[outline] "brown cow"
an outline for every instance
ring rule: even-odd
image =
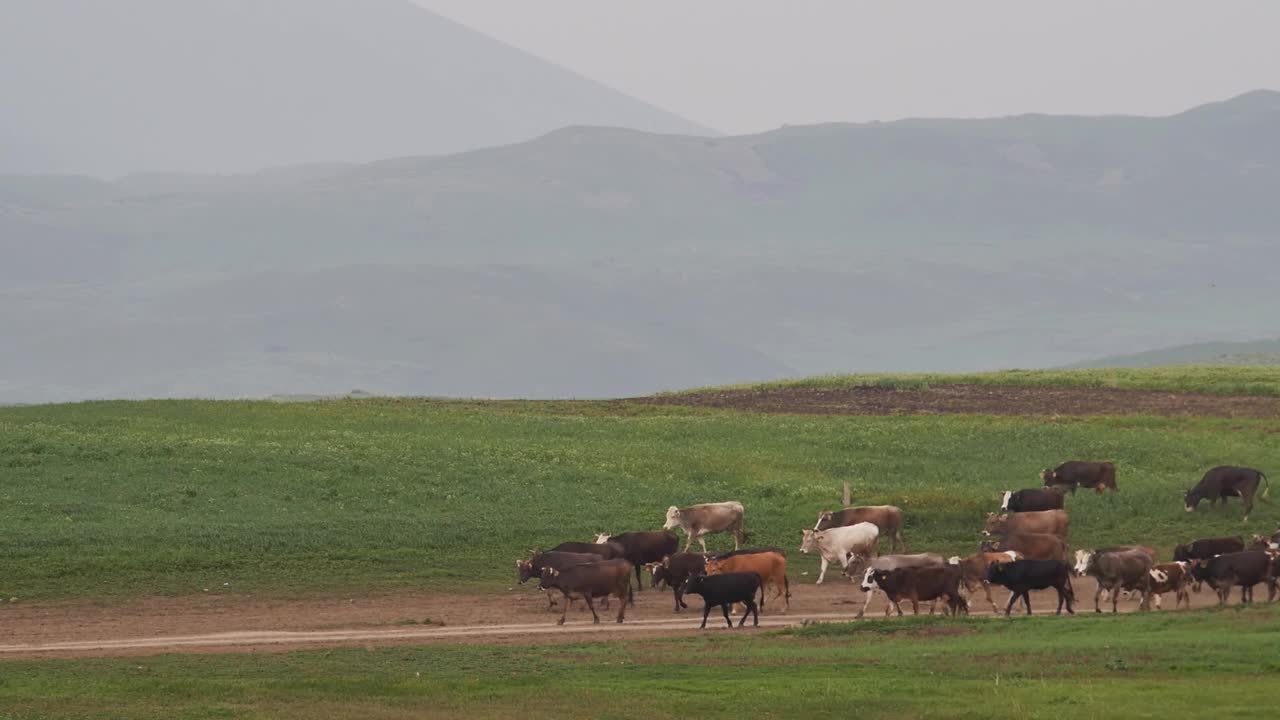
[[[517,579],[519,584],[523,584],[532,578],[540,578],[543,567],[550,567],[561,569],[575,565],[600,561],[601,558],[596,554],[549,551],[532,555],[529,559],[516,559]],[[546,593],[550,609],[554,607],[552,588],[543,588]]]
[[[634,565],[637,588],[642,590],[641,568],[647,563],[658,562],[670,555],[675,553],[678,547],[678,537],[667,531],[640,531],[638,532],[628,532],[613,536],[606,533],[598,534],[595,540],[597,544],[614,543],[624,548],[623,557]]]
[[[1054,469],[1045,469],[1039,474],[1046,487],[1061,486],[1069,488],[1073,495],[1078,487],[1091,488],[1101,495],[1106,487],[1117,493],[1115,465],[1111,462],[1098,462],[1070,461],[1060,465]]]
[[[669,557],[664,558],[661,562],[651,563],[647,566],[652,575],[651,585],[655,588],[659,587],[661,583],[666,583],[673,590],[675,605],[675,613],[689,606],[682,600],[685,593],[684,587],[689,578],[705,573],[706,555],[699,553],[677,553]]]
[[[707,559],[705,569],[707,575],[749,572],[754,573],[761,578],[761,599],[760,606],[763,610],[765,602],[765,585],[773,584],[775,591],[775,599],[779,596],[783,596],[786,607],[789,608],[789,582],[786,576],[786,558],[782,554],[773,552],[762,552],[751,554],[743,554],[721,559]]]
[[[1022,555],[1024,559],[1035,560],[1054,560],[1066,562],[1067,554],[1067,546],[1065,540],[1057,535],[1041,533],[1012,533],[1004,536],[999,542],[986,541],[981,544],[980,548],[981,552],[997,552],[1014,551]]]
[[[623,623],[627,603],[632,601],[631,575],[632,567],[630,561],[615,559],[573,566],[560,570],[550,567],[543,567],[540,587],[560,589],[564,597],[564,608],[557,624],[564,625],[570,597],[574,595],[582,596],[593,615],[593,622],[599,624],[599,618],[593,603],[593,598],[616,596],[621,601],[616,623]]]
[[[961,573],[961,583],[967,592],[972,595],[976,587],[980,587],[984,590],[987,602],[991,604],[994,612],[999,613],[999,608],[991,596],[990,585],[987,579],[990,566],[994,564],[1001,564],[1023,559],[1020,553],[1013,551],[1004,552],[981,552],[962,558],[956,556],[949,559],[949,564],[960,567]]]
[[[727,532],[733,535],[735,551],[746,540],[743,526],[745,510],[741,502],[729,501],[727,502],[698,504],[682,508],[671,506],[667,511],[663,530],[669,530],[679,527],[687,533],[687,541],[683,551],[688,552],[692,542],[696,539],[700,542],[703,553],[707,552],[704,535]]]
[[[850,507],[837,511],[824,510],[820,512],[813,530],[820,531],[836,527],[852,526],[862,522],[870,522],[879,528],[881,537],[887,537],[890,541],[890,553],[896,552],[900,543],[904,553],[908,549],[902,533],[903,519],[903,511],[894,505]]]
[[[968,607],[959,590],[961,575],[959,567],[948,565],[912,568],[903,567],[892,570],[871,570],[870,580],[883,590],[900,617],[904,614],[899,603],[904,599],[911,601],[914,615],[918,615],[919,601],[944,599],[953,616],[963,611],[967,613]]]
[[[1044,533],[1066,538],[1069,530],[1069,517],[1064,510],[1048,510],[1003,514],[988,513],[983,535],[1002,535],[1028,533]]]
[[[1176,561],[1155,565],[1150,571],[1151,580],[1150,593],[1154,600],[1156,609],[1161,609],[1161,595],[1170,592],[1175,593],[1175,611],[1183,601],[1190,609],[1190,597],[1188,587],[1191,576],[1188,561]]]
[[[1100,598],[1105,588],[1110,594],[1114,614],[1117,610],[1120,591],[1124,589],[1140,589],[1142,593],[1141,610],[1149,609],[1152,561],[1151,556],[1140,550],[1124,550],[1112,552],[1099,552],[1081,551],[1077,553],[1076,574],[1093,576],[1097,582],[1097,588],[1095,594],[1095,612],[1101,613]]]
[[[1262,472],[1251,468],[1228,466],[1218,466],[1208,471],[1196,486],[1187,492],[1184,497],[1184,508],[1186,512],[1193,512],[1202,499],[1209,499],[1211,508],[1215,502],[1219,502],[1225,512],[1228,497],[1241,497],[1244,507],[1243,520],[1247,521],[1253,506],[1254,498],[1260,482],[1268,483],[1258,498],[1265,501],[1269,494],[1269,483]]]

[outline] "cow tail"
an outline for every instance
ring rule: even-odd
[[[789,579],[784,573],[784,583],[785,599],[788,606],[789,606],[789,600],[791,596],[789,589]]]

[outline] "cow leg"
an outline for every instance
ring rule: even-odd
[[[1005,612],[1005,616],[1008,617],[1011,615],[1011,610],[1018,596],[1018,593],[1011,592],[1009,598],[1008,604],[1007,604]]]
[[[873,598],[875,592],[873,589],[872,591],[864,592],[864,597],[865,601],[863,606],[856,615],[856,619],[860,619],[864,616],[865,612],[869,607]]]
[[[680,590],[677,588],[673,589],[674,603],[674,612],[679,613],[681,610],[683,604]]]
[[[934,616],[935,612],[938,599],[934,598],[930,603],[929,615]],[[944,605],[944,612],[946,609]]]
[[[829,564],[829,562],[824,556],[820,560],[821,567],[820,574],[815,584],[822,584]]]
[[[566,591],[563,595],[563,603],[562,614],[556,625],[565,625],[566,617],[569,605],[569,595]]]
[[[701,534],[698,537],[703,553],[707,552],[705,541],[705,536]]]
[[[709,604],[704,604],[704,611],[701,626],[700,624],[700,629],[705,629],[710,610],[712,606]]]
[[[1243,521],[1247,522],[1249,515],[1253,508],[1253,495],[1249,492],[1244,492],[1242,495],[1242,501],[1244,505],[1244,512]]]
[[[902,617],[904,614],[900,604],[900,598],[891,598],[893,605],[896,610],[899,617]]]
[[[1065,601],[1065,596],[1063,592],[1061,587],[1056,587],[1058,598],[1058,604],[1057,609],[1055,615],[1061,615],[1062,611]]]
[[[637,587],[637,591],[643,591],[643,587],[641,573],[641,568],[643,563],[637,562],[634,567],[635,571],[636,581]]]
[[[593,616],[593,624],[599,624],[599,617],[596,611],[591,593],[589,592],[583,594],[588,607],[591,611]]]
[[[743,613],[739,623],[739,628],[743,627],[749,614],[754,617],[753,626],[758,626],[758,607],[753,600],[747,600],[747,611]]]
[[[991,594],[990,584],[983,581],[982,585],[988,602],[993,609],[993,613],[999,614],[999,610],[998,606],[994,601]]]
[[[919,601],[917,596],[913,594],[910,598],[912,605],[913,611],[913,615],[918,615],[919,605]]]
[[[625,589],[627,598],[619,594],[619,610],[615,622],[620,624],[624,622],[626,608],[628,599],[631,599],[632,595],[629,578]]]
[[[1029,598],[1029,590],[1023,590],[1022,596],[1026,609],[1026,613],[1029,617],[1032,613],[1031,605]]]
[[[733,626],[730,616],[729,607],[730,603],[726,603],[721,606],[721,608],[728,627],[732,630]]]
[[[1120,590],[1119,586],[1116,586],[1112,591],[1112,598],[1113,614],[1118,611],[1119,592]]]
[[[1100,604],[1100,599],[1104,589],[1101,581],[1098,581],[1095,593],[1095,613],[1101,613]]]

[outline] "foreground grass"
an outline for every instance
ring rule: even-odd
[[[532,548],[609,531],[659,528],[668,505],[736,498],[745,503],[752,542],[794,547],[819,510],[838,504],[841,481],[851,480],[857,503],[896,503],[907,511],[906,535],[914,550],[972,552],[982,520],[1004,489],[1039,485],[1038,470],[1070,457],[1117,461],[1121,494],[1099,497],[1085,492],[1069,499],[1074,547],[1139,542],[1167,548],[1187,538],[1272,530],[1280,519],[1276,505],[1260,505],[1246,526],[1235,503],[1229,513],[1182,513],[1181,492],[1211,466],[1226,463],[1280,469],[1277,421],[1124,418],[1063,420],[950,416],[914,417],[792,417],[592,403],[460,403],[433,401],[368,400],[286,405],[264,402],[120,402],[0,409],[0,598],[111,597],[218,592],[294,594],[405,589],[447,591],[510,584],[512,558]],[[794,553],[792,577],[816,569],[816,559]]]
[[[1232,367],[1187,365],[1183,366],[1139,369],[1128,368],[1054,370],[1014,370],[968,374],[875,374],[833,375],[793,380],[689,390],[674,395],[734,390],[764,390],[793,388],[816,389],[844,389],[853,387],[874,386],[902,389],[925,389],[931,385],[959,384],[1049,387],[1076,387],[1166,391],[1251,396],[1280,396],[1280,365]]]
[[[354,649],[277,655],[168,657],[0,663],[0,718],[290,718],[343,717],[386,718],[740,718],[748,708],[750,717],[859,718],[945,717],[955,718],[1252,717],[1272,706],[1280,674],[1280,608],[1273,607],[1119,616],[956,621],[926,618],[811,627],[783,633],[712,631],[685,639],[535,647],[445,646],[367,651]]]

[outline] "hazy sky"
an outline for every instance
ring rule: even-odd
[[[786,123],[883,119],[911,116],[985,116],[1026,112],[1166,114],[1261,87],[1280,89],[1280,3],[1273,0],[1070,0],[1051,3],[1031,0],[980,0],[921,2],[898,0],[544,0],[414,0],[429,9],[688,118],[730,133],[761,131]]]

